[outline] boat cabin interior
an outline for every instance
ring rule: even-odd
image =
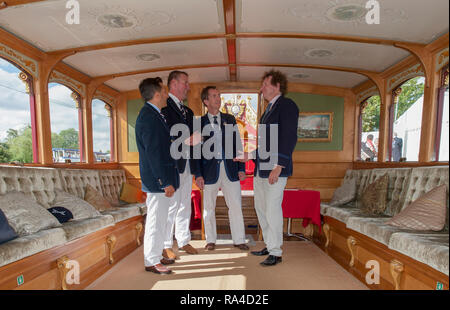
[[[312,290],[449,290],[449,0],[392,0],[0,0],[0,290],[164,289],[229,290]],[[169,74],[175,70],[185,72],[189,82],[183,104],[192,111],[196,119],[208,113],[201,96],[203,88],[214,85],[220,94],[220,112],[234,116],[246,155],[258,147],[258,130],[269,103],[260,90],[265,72],[276,69],[288,79],[287,91],[282,94],[298,107],[297,142],[292,154],[293,170],[283,191],[283,263],[273,267],[261,267],[259,257],[232,246],[229,201],[222,190],[217,193],[214,224],[217,230],[217,249],[206,251],[204,214],[205,194],[193,175],[189,229],[196,256],[173,246],[179,258],[171,267],[173,274],[164,277],[144,271],[144,251],[149,195],[142,188],[136,126],[138,115],[145,104],[138,86],[143,79],[160,77],[167,89]],[[252,252],[264,248],[264,233],[255,206],[254,161],[245,161],[245,177],[239,181],[246,242]],[[58,206],[70,211],[68,220]]]

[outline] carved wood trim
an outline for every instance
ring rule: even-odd
[[[356,246],[358,242],[357,241],[353,236],[349,236],[347,239],[347,245],[350,251],[351,255],[351,259],[348,266],[353,267],[355,263],[355,246]]]
[[[329,245],[331,240],[330,237],[330,227],[326,222],[323,226],[323,230],[326,238],[325,248],[328,248]]]
[[[390,263],[390,272],[392,277],[394,281],[395,290],[400,290],[400,284],[402,274],[404,270],[404,264],[399,261],[395,259],[392,259]]]
[[[66,278],[67,274],[70,269],[69,267],[68,269],[68,264],[69,258],[66,256],[64,256],[57,259],[57,267],[60,273],[61,287],[62,290],[67,290]]]
[[[113,251],[116,244],[117,240],[116,236],[114,234],[107,236],[106,242],[108,247],[109,257],[109,263],[112,264],[114,263]]]
[[[142,230],[143,230],[143,225],[140,221],[139,223],[137,223],[135,227],[136,231],[136,237],[137,245],[140,246],[141,244],[140,238]]]

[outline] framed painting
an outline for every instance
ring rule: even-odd
[[[331,142],[332,138],[333,120],[333,112],[300,112],[298,120],[298,127],[297,134],[299,142]]]

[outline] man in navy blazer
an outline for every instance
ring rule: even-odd
[[[169,128],[160,110],[166,105],[167,93],[159,77],[144,79],[138,87],[145,102],[137,118],[135,129],[137,146],[139,153],[139,165],[143,191],[147,193],[147,216],[144,239],[144,262],[146,270],[159,274],[168,274],[172,272],[165,265],[174,263],[174,260],[163,258],[162,253],[164,245],[164,232],[166,228],[169,208],[178,198],[176,192],[179,186],[179,175],[177,166],[170,153],[171,138]]]
[[[194,165],[192,157],[192,147],[189,147],[190,153],[182,154],[181,158],[176,160],[176,164],[180,175],[180,186],[179,190],[180,198],[175,204],[171,205],[169,209],[168,222],[165,238],[163,256],[170,259],[176,259],[178,258],[173,249],[173,238],[174,234],[177,241],[178,248],[185,251],[190,254],[198,254],[197,250],[190,245],[191,235],[190,229],[192,184]],[[192,110],[183,104],[183,100],[187,99],[187,94],[189,90],[188,73],[174,70],[170,73],[168,79],[169,96],[167,99],[167,106],[161,110],[167,121],[169,129],[176,125],[186,125],[189,130],[191,136],[193,132],[193,121],[194,115]],[[173,142],[182,135],[181,132],[176,136],[172,136]],[[182,152],[181,144],[178,151]]]
[[[202,90],[201,97],[203,104],[207,107],[208,111],[201,119],[201,127],[204,138],[201,159],[197,161],[195,174],[196,182],[200,189],[203,189],[204,207],[203,216],[206,240],[206,250],[214,250],[217,236],[216,226],[215,211],[216,202],[219,189],[223,192],[226,203],[229,209],[229,216],[230,226],[233,242],[235,246],[242,250],[247,250],[249,249],[245,242],[245,230],[242,212],[241,193],[240,181],[245,180],[245,163],[233,161],[238,155],[239,151],[243,150],[239,133],[234,116],[220,112],[221,100],[219,91],[213,86],[209,86]]]
[[[287,90],[287,80],[285,75],[279,71],[271,70],[264,75],[261,91],[264,97],[269,103],[259,122],[264,127],[259,127],[258,134],[258,148],[256,152],[254,176],[254,190],[255,208],[266,246],[263,250],[250,252],[256,256],[269,255],[261,264],[265,266],[272,266],[282,261],[283,225],[282,201],[287,179],[293,172],[292,154],[296,146],[299,109],[294,101],[283,96]],[[271,131],[271,127],[277,127],[277,132],[275,138],[277,142],[277,147],[271,146],[271,135],[276,133]]]

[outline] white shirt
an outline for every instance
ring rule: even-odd
[[[170,93],[169,92],[170,99],[171,97],[176,104],[180,111],[181,111],[181,106],[183,105],[179,99],[174,95]]]
[[[213,115],[208,112],[207,114],[211,125],[214,127],[215,123],[214,125],[214,115]],[[221,122],[221,119],[220,112],[216,115],[217,117],[217,123],[219,124],[218,129],[219,130],[221,130],[220,126]]]
[[[278,99],[280,96],[281,98],[281,94],[280,94],[276,96],[268,103],[271,104],[272,104],[271,107],[272,110],[273,106],[273,105]]]

